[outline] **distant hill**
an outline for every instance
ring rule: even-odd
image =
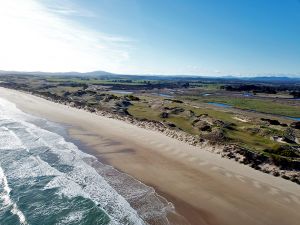
[[[273,76],[260,76],[250,77],[248,76],[240,77],[232,75],[220,76],[210,76],[188,75],[161,75],[157,74],[149,75],[141,75],[135,74],[137,75],[120,74],[112,73],[104,71],[95,71],[82,73],[78,72],[41,72],[37,71],[33,72],[11,71],[0,71],[0,75],[18,75],[49,76],[75,76],[98,77],[110,79],[124,78],[127,79],[137,79],[160,80],[175,80],[179,81],[183,80],[216,81],[223,81],[236,83],[237,82],[250,82],[273,83],[282,83],[286,84],[295,83],[300,83],[300,76],[291,75]]]
[[[277,82],[290,83],[296,81],[300,82],[300,77],[292,77],[284,76],[280,77],[274,76],[266,76],[262,77],[254,77],[244,78],[240,78],[240,79],[252,81],[259,82],[272,82],[279,83]]]
[[[45,72],[35,71],[31,72],[13,71],[0,71],[0,76],[1,74],[10,75],[8,74],[17,75],[37,75],[54,76],[102,76],[117,75],[115,74],[104,71],[97,71],[81,73],[79,72]]]

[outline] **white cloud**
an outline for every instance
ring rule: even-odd
[[[0,70],[7,70],[38,71],[89,71],[102,69],[109,71],[120,71],[123,65],[129,58],[130,40],[122,37],[118,37],[90,30],[72,20],[68,16],[72,14],[84,15],[81,11],[73,7],[69,8],[64,4],[60,7],[56,1],[55,7],[48,4],[42,4],[43,1],[31,0],[0,0]],[[93,15],[87,12],[86,15]]]
[[[71,16],[90,17],[97,17],[95,13],[89,10],[80,7],[70,0],[41,0],[46,7],[47,7],[49,11],[66,16]]]

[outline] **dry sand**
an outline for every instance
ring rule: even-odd
[[[156,191],[173,203],[177,211],[182,215],[193,225],[209,224],[218,225],[298,225],[300,220],[300,186],[289,181],[260,172],[231,160],[222,158],[218,155],[165,136],[160,133],[139,128],[125,122],[99,116],[87,112],[48,101],[41,98],[11,90],[0,88],[0,96],[14,103],[23,111],[52,121],[68,125],[70,136],[88,146],[89,152],[103,161],[151,186],[155,187]]]

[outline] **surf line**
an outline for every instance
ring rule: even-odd
[[[1,166],[0,167],[0,185],[4,186],[3,187],[3,190],[1,194],[0,192],[0,198],[2,199],[3,203],[3,207],[0,208],[1,209],[12,206],[11,213],[17,216],[18,216],[19,220],[22,225],[27,225],[26,219],[25,216],[22,211],[18,209],[17,204],[12,201],[10,197],[10,194],[11,190],[8,184],[7,178],[5,175],[3,170]]]

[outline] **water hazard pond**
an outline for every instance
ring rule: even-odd
[[[208,102],[208,104],[220,107],[227,108],[232,108],[233,106],[227,104],[221,103],[212,102]]]
[[[206,103],[208,104],[219,107],[226,108],[233,108],[234,106],[227,104],[221,103],[211,102]],[[298,117],[291,117],[279,115],[276,116],[278,116],[286,118],[297,121],[300,121],[300,118]],[[254,112],[258,112],[260,111],[253,110],[249,110]]]
[[[132,94],[133,92],[132,91],[118,90],[111,90],[107,92],[109,92],[119,94]]]

